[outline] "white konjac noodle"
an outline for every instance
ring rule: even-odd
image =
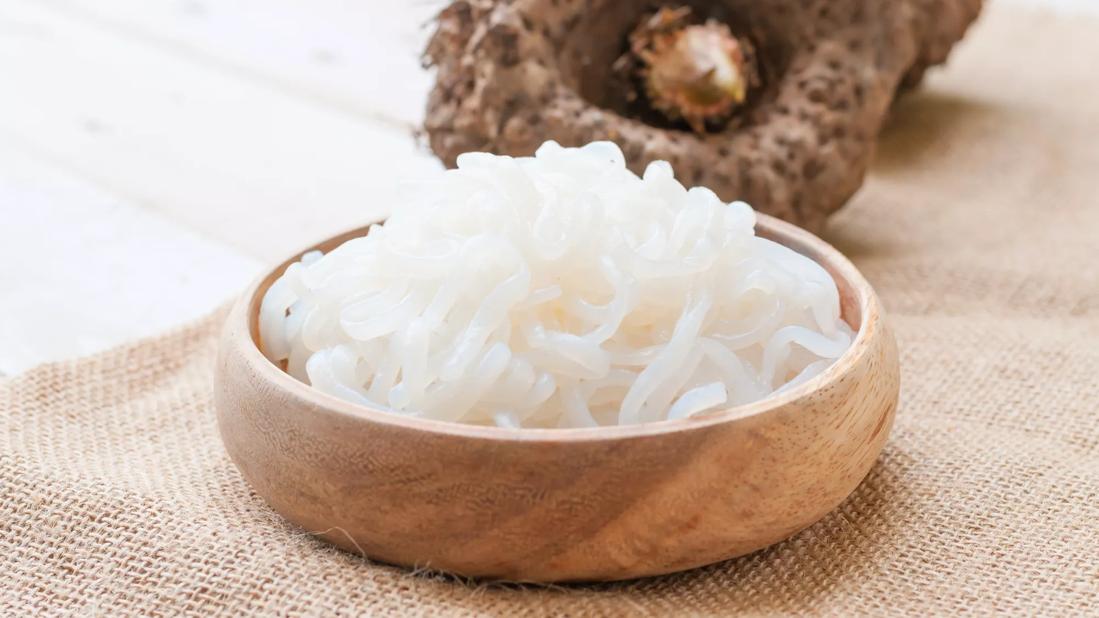
[[[471,153],[458,157],[458,168],[421,183],[385,223],[323,255],[314,251],[289,267],[263,297],[259,336],[264,353],[294,376],[331,395],[403,414],[442,420],[513,427],[589,427],[675,419],[755,401],[807,381],[825,369],[849,347],[853,332],[840,318],[837,286],[827,272],[812,260],[754,234],[755,212],[745,203],[725,204],[707,188],[684,189],[666,162],[651,163],[641,178],[626,169],[621,151],[608,141],[570,149],[549,141],[530,159]]]

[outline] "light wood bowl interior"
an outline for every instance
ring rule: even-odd
[[[822,375],[782,395],[747,405],[685,419],[629,426],[582,429],[506,429],[409,418],[335,399],[294,379],[266,359],[258,349],[257,318],[261,296],[298,254],[249,287],[233,310],[222,334],[216,374],[216,405],[220,431],[228,453],[257,493],[288,520],[345,549],[394,564],[438,569],[468,576],[537,582],[614,580],[669,573],[739,556],[780,541],[817,521],[849,495],[872,467],[892,427],[899,389],[898,354],[874,291],[847,259],[814,235],[762,215],[756,231],[819,262],[832,274],[840,290],[843,317],[858,333],[849,351]],[[363,227],[315,246],[325,251],[366,232]]]

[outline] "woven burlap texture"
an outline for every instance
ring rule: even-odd
[[[903,353],[904,386],[896,428],[878,464],[848,501],[808,531],[754,555],[682,574],[621,584],[556,588],[479,586],[381,565],[330,548],[278,518],[249,488],[228,459],[218,439],[210,394],[215,342],[223,312],[178,331],[87,359],[44,366],[0,383],[0,615],[102,614],[106,615],[389,614],[617,615],[783,613],[926,615],[1000,612],[1063,615],[1099,609],[1099,199],[1095,195],[1099,155],[1098,22],[1018,13],[995,4],[947,69],[897,107],[868,185],[825,235],[859,265],[883,297]]]

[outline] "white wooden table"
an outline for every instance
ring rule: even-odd
[[[307,243],[366,221],[393,208],[395,179],[441,166],[413,137],[432,80],[418,59],[439,0],[5,0],[0,5],[0,374],[12,374],[38,363],[92,352],[196,318],[233,295],[264,266]],[[1099,10],[1096,0],[1015,0],[1062,10]]]

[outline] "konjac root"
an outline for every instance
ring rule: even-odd
[[[712,187],[725,201],[746,200],[761,210],[815,231],[859,189],[871,160],[879,130],[897,92],[917,84],[928,67],[942,62],[981,10],[981,0],[772,0],[764,3],[739,0],[682,3],[538,0],[457,0],[443,10],[425,56],[438,73],[429,101],[425,126],[432,150],[450,167],[463,151],[486,151],[498,154],[529,155],[547,138],[569,146],[610,139],[622,148],[630,169],[640,173],[651,160],[668,160],[684,183]]]

